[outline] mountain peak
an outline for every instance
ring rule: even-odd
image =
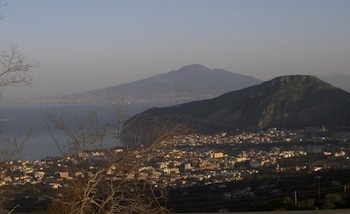
[[[255,78],[222,70],[214,70],[206,67],[200,64],[191,64],[183,67],[179,69],[157,75],[133,82],[87,92],[80,95],[74,95],[74,100],[95,100],[99,102],[109,102],[113,99],[118,100],[123,100],[132,103],[147,103],[153,105],[164,105],[175,104],[197,100],[211,98],[231,91],[262,83],[261,81]]]
[[[213,70],[200,64],[193,64],[185,66],[184,66],[177,70],[174,70],[164,74],[159,74],[162,75],[169,76],[176,75],[174,76],[183,75],[195,75],[207,73],[212,73]]]
[[[198,64],[193,64],[181,67],[179,70],[184,71],[190,71],[205,70],[212,70],[207,67],[197,63]]]
[[[277,77],[265,83],[269,84],[275,88],[294,88],[299,87],[297,88],[317,87],[332,87],[331,85],[321,80],[315,76],[309,75],[285,75],[287,76],[283,76]]]

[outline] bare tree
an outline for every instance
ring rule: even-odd
[[[11,46],[9,50],[0,50],[0,87],[2,90],[6,87],[11,86],[26,85],[30,85],[32,80],[30,73],[31,69],[37,65],[32,62],[28,61],[28,57],[27,57],[15,46]],[[0,8],[4,7],[8,4],[0,1]],[[0,13],[0,21],[3,17]]]
[[[9,51],[1,51],[0,56],[0,63],[1,67],[0,74],[0,87],[3,88],[9,86],[18,86],[23,84],[26,85],[30,85],[32,79],[30,73],[30,69],[34,67],[35,65],[27,60],[27,58],[24,54],[20,52],[18,48],[14,46],[12,46]]]
[[[53,123],[55,127],[64,132],[70,139],[69,153],[74,157],[74,173],[80,175],[75,177],[60,189],[60,196],[54,202],[50,211],[57,210],[67,213],[167,213],[171,210],[166,209],[166,191],[158,186],[150,177],[144,175],[142,169],[147,168],[147,164],[151,160],[157,158],[155,150],[162,150],[165,144],[163,144],[178,132],[182,127],[167,129],[165,124],[157,124],[147,129],[147,142],[152,142],[147,144],[142,144],[141,137],[137,136],[141,132],[137,132],[134,136],[127,141],[123,137],[122,132],[128,127],[133,126],[132,121],[122,120],[124,117],[120,115],[121,108],[116,108],[116,124],[103,124],[98,121],[97,113],[92,113],[84,120],[68,120],[62,115],[49,114],[46,121],[51,134],[55,133],[50,127],[49,123]],[[93,151],[100,151],[103,155],[99,157],[88,157],[87,153],[89,149]],[[115,138],[115,144],[105,144],[103,139],[108,138],[109,135]],[[54,140],[63,153],[62,145],[53,135]]]
[[[32,80],[30,73],[32,68],[36,65],[28,61],[26,57],[21,53],[17,47],[13,46],[9,51],[0,51],[0,90],[2,91],[9,86],[30,85]],[[15,158],[11,155],[19,156],[18,155],[25,147],[25,143],[28,142],[30,135],[33,131],[29,131],[22,140],[17,136],[10,137],[8,136],[2,136],[0,140],[0,152],[3,156],[2,155],[2,159],[7,158]]]
[[[37,65],[34,63],[29,61],[27,57],[15,46],[11,46],[9,50],[0,50],[0,93],[10,86],[30,85],[32,81],[31,73],[31,69]],[[10,137],[6,136],[2,136],[0,140],[0,153],[3,155],[2,158],[12,158],[13,153],[16,157],[22,149],[23,150],[25,143],[27,142],[32,131],[30,131],[21,139],[16,136]],[[7,4],[0,1],[0,8],[6,6]],[[0,15],[0,20],[4,17]]]
[[[9,50],[0,50],[0,97],[2,92],[9,86],[30,85],[32,80],[31,73],[31,69],[36,66],[34,63],[28,61],[28,59],[16,46],[12,46]],[[28,140],[32,137],[32,129],[25,134],[17,136],[6,136],[2,131],[0,134],[0,161],[12,159],[17,158],[21,152],[27,145]],[[8,4],[0,1],[0,9]],[[4,202],[3,194],[0,194],[0,204]],[[14,210],[13,209],[7,212],[11,214]],[[2,123],[2,119],[0,119],[0,125],[4,125]],[[0,212],[3,212],[2,207],[0,206]],[[3,17],[0,13],[0,21]]]
[[[14,135],[10,136],[6,135],[1,135],[0,138],[1,145],[0,154],[0,161],[4,161],[18,158],[21,152],[28,146],[27,144],[29,140],[33,137],[34,137],[33,131],[31,128],[29,131],[22,135]]]

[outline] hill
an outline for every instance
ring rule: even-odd
[[[258,130],[272,127],[281,128],[303,128],[313,126],[339,127],[344,126],[350,126],[350,94],[323,81],[313,76],[297,75],[291,76],[284,76],[276,78],[258,85],[227,93],[215,98],[199,101],[192,102],[170,107],[150,109],[130,119],[129,122],[134,124],[133,129],[143,129],[143,127],[152,127],[152,125],[169,124],[173,127],[180,124],[186,127],[192,128],[201,133],[210,133],[224,131],[232,131],[237,129]]]
[[[211,69],[199,64],[195,64],[182,67],[180,69],[157,75],[144,79],[111,87],[91,91],[84,93],[66,96],[59,98],[54,98],[58,101],[65,102],[103,103],[122,100],[127,103],[150,104],[159,104],[172,105],[190,101],[211,98],[227,92],[229,91],[236,90],[261,83],[262,81],[252,77],[234,73],[220,69]]]

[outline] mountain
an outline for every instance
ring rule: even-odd
[[[239,89],[258,84],[262,82],[262,81],[252,77],[234,73],[220,69],[211,69],[199,64],[184,66],[178,70],[176,70],[150,77],[146,79],[92,91],[84,93],[67,96],[61,98],[62,101],[66,100],[78,102],[94,102],[96,103],[111,102],[111,100],[120,101],[122,100],[127,103],[162,104],[172,105],[190,101],[211,98],[230,91]]]
[[[198,132],[205,133],[209,133],[225,131],[233,131],[237,129],[252,130],[258,130],[272,127],[281,128],[303,128],[313,126],[325,126],[329,128],[344,126],[350,126],[350,93],[335,87],[313,76],[297,75],[291,76],[284,76],[276,78],[258,85],[227,93],[215,98],[187,103],[170,107],[160,108],[152,108],[133,117],[129,120],[129,124],[133,124],[129,130],[129,134],[136,130],[141,130],[145,127],[166,127],[166,129],[177,127],[179,125],[193,129]]]

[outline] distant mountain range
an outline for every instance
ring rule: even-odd
[[[138,129],[138,133],[143,133],[142,129],[154,127],[164,127],[169,130],[180,125],[202,133],[209,133],[225,131],[232,131],[237,129],[250,130],[259,130],[272,127],[281,128],[302,128],[316,126],[324,126],[331,128],[346,126],[350,128],[350,93],[335,87],[313,76],[299,75],[281,76],[261,84],[227,93],[215,98],[192,102],[170,107],[158,108],[153,108],[139,114],[131,118],[128,123],[132,125],[129,131],[133,132]]]
[[[172,105],[190,101],[211,98],[227,92],[240,89],[261,83],[262,81],[253,77],[234,73],[220,69],[211,69],[199,64],[194,64],[180,68],[180,69],[157,75],[141,80],[129,83],[122,84],[115,86],[91,91],[83,93],[70,95],[61,97],[53,97],[51,102],[70,103],[74,102],[83,103],[106,103],[122,101],[125,103],[141,104],[145,104],[154,106],[158,104]]]
[[[92,104],[115,103],[142,104],[142,109],[155,106],[168,106],[198,100],[213,98],[225,93],[241,89],[262,83],[259,79],[250,76],[234,73],[221,69],[211,69],[199,64],[193,64],[165,73],[160,74],[144,79],[132,82],[86,92],[62,96],[46,97],[32,97],[16,99],[7,98],[2,102],[15,103],[69,103]],[[337,87],[350,92],[350,75],[331,74],[329,75],[320,75],[319,78]]]

